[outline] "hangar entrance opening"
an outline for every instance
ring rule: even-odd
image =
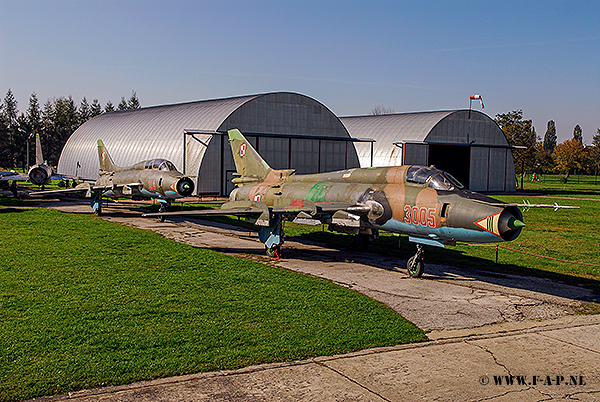
[[[428,164],[433,165],[437,168],[448,172],[453,176],[467,188],[469,188],[470,178],[469,174],[470,170],[470,163],[471,157],[470,152],[471,148],[468,146],[463,146],[445,145],[429,144]]]

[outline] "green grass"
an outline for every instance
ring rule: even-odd
[[[7,196],[0,194],[0,207],[4,207],[25,206],[32,206],[38,204],[38,202],[36,201],[26,201],[15,198],[11,196]]]
[[[91,215],[70,215],[47,209],[0,213],[0,224],[3,229],[0,244],[0,401],[10,401],[186,373],[240,368],[249,365],[340,353],[366,348],[427,340],[424,333],[390,309],[371,299],[327,281],[189,246],[165,239],[154,233],[106,222]]]
[[[561,182],[565,175],[540,175],[540,181],[532,181],[529,175],[524,181],[524,192],[528,193],[560,197],[592,198],[596,199],[600,199],[600,178],[595,176],[581,175],[571,175],[565,184]],[[517,185],[520,189],[520,178]]]

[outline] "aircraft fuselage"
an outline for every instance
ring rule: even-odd
[[[350,232],[367,228],[380,229],[392,232],[408,234],[411,240],[418,243],[441,246],[459,241],[480,243],[508,241],[516,238],[521,233],[521,227],[517,227],[511,222],[523,220],[519,208],[509,206],[501,207],[502,202],[465,189],[445,172],[421,166],[397,166],[395,167],[361,168],[318,174],[296,175],[290,170],[274,170],[260,183],[238,187],[231,195],[231,201],[251,200],[264,202],[268,206],[287,205],[294,200],[307,200],[317,204],[342,202],[368,206],[371,212],[361,216],[350,214],[327,217],[320,222],[333,224],[336,228]]]
[[[193,182],[176,170],[160,170],[152,167],[146,168],[147,161],[132,166],[116,170],[113,172],[102,172],[100,178],[95,182],[95,187],[104,187],[106,189],[103,195],[110,198],[129,197],[168,199],[176,199],[191,195],[193,190]]]

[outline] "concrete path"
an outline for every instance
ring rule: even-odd
[[[123,212],[104,215],[107,220],[157,232],[178,241],[280,266],[284,268],[332,280],[383,302],[429,333],[432,342],[366,351],[343,356],[323,357],[306,361],[258,366],[231,372],[207,373],[81,392],[42,400],[60,400],[72,398],[88,401],[118,401],[139,400],[184,401],[364,400],[369,401],[424,400],[516,400],[533,401],[567,397],[579,400],[600,400],[600,316],[576,314],[590,302],[598,302],[598,295],[585,288],[557,283],[544,279],[476,272],[442,265],[427,264],[424,280],[408,278],[404,270],[395,270],[406,262],[370,254],[358,254],[295,241],[286,241],[286,259],[273,261],[264,256],[264,248],[253,233],[224,225],[180,218],[173,222],[161,223],[132,213],[132,207],[125,205],[113,210]],[[53,206],[66,212],[89,212],[89,206],[62,202]]]
[[[550,401],[564,399],[583,401],[600,401],[600,316],[571,316],[568,320],[564,318],[549,321],[544,328],[501,334],[455,338],[448,340],[363,351],[346,355],[317,358],[303,361],[255,366],[235,371],[206,373],[168,378],[122,386],[82,391],[66,395],[37,399],[37,401],[61,401],[74,399],[78,401],[280,401],[530,401]]]

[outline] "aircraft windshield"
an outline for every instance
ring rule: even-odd
[[[410,182],[421,184],[425,184],[430,177],[439,170],[430,168],[423,166],[411,166],[407,171],[407,175],[406,180]]]
[[[159,169],[159,170],[168,171],[175,171],[176,169],[174,165],[169,161],[166,160],[160,164]]]
[[[176,171],[176,167],[170,161],[163,159],[154,159],[146,162],[145,167],[147,169],[156,169],[164,171]]]
[[[406,181],[425,185],[429,180],[429,187],[439,190],[446,191],[451,191],[455,189],[463,189],[464,187],[458,180],[448,173],[437,169],[423,166],[411,166],[407,171]]]
[[[440,173],[435,174],[431,179],[428,186],[438,190],[452,191],[456,188],[461,189],[465,187],[461,183],[448,173],[441,171],[437,171]]]

